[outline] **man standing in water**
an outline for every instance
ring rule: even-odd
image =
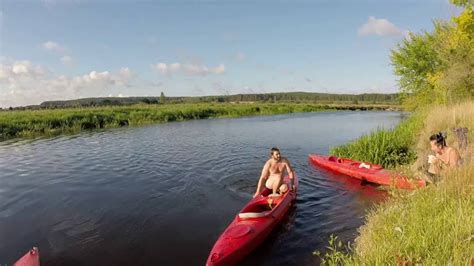
[[[281,158],[280,152],[278,148],[272,148],[270,153],[271,157],[265,164],[262,171],[258,184],[256,194],[255,192],[254,197],[258,196],[262,192],[264,182],[266,188],[272,190],[272,194],[277,194],[277,192],[283,193],[287,191],[289,186],[290,191],[294,189],[294,175],[293,170],[289,162],[286,158]],[[290,179],[290,184],[285,184],[283,178],[283,172],[286,170]]]

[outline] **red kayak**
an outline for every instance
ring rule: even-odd
[[[40,265],[39,252],[38,248],[34,247],[33,248],[17,261],[12,265],[15,266],[38,266]]]
[[[358,179],[372,183],[404,189],[413,189],[426,186],[426,182],[423,180],[412,180],[395,172],[384,169],[380,165],[372,164],[334,156],[325,156],[313,154],[309,154],[309,160],[315,165],[320,166]]]
[[[217,265],[234,265],[258,247],[285,216],[288,212],[292,204],[295,199],[298,185],[296,174],[295,173],[294,178],[295,189],[278,196],[270,195],[271,190],[266,189],[258,196],[249,201],[221,235],[214,245],[207,260],[206,266]],[[284,181],[288,183],[290,177],[286,176]]]

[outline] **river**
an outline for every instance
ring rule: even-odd
[[[334,234],[344,241],[353,241],[368,208],[385,197],[385,192],[351,179],[320,170],[308,164],[308,153],[327,154],[330,147],[343,144],[379,127],[392,127],[402,120],[400,112],[360,112],[339,111],[225,119],[214,119],[169,123],[140,127],[135,127],[86,132],[74,135],[28,140],[13,140],[0,142],[0,264],[11,264],[32,246],[39,246],[42,265],[204,265],[213,244],[237,213],[254,193],[259,175],[272,147],[279,147],[283,156],[290,160],[300,180],[296,205],[285,220],[256,251],[243,261],[241,265],[316,265],[319,259],[311,253],[328,245],[329,235]]]

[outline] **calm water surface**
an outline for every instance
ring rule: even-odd
[[[316,265],[318,260],[311,252],[327,246],[329,235],[335,233],[344,241],[353,240],[367,210],[377,201],[384,198],[385,193],[370,186],[363,186],[356,181],[317,169],[308,164],[308,153],[327,153],[329,148],[349,141],[380,126],[391,127],[401,120],[400,114],[392,112],[326,112],[231,119],[218,119],[171,123],[142,127],[90,132],[72,136],[23,141],[0,142],[0,264],[10,264],[33,245],[40,248],[42,265],[204,265],[209,252],[218,237],[255,191],[260,172],[272,146],[280,147],[283,155],[289,158],[300,180],[299,194],[296,204],[283,224],[274,231],[263,245],[244,261],[241,265]]]

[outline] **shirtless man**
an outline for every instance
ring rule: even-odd
[[[274,147],[272,148],[270,153],[271,157],[265,164],[262,171],[258,184],[256,192],[253,197],[255,197],[259,195],[263,189],[263,185],[265,182],[265,187],[272,190],[274,195],[278,192],[283,193],[288,190],[288,185],[283,182],[283,173],[286,169],[290,179],[290,189],[293,190],[294,188],[294,176],[293,171],[289,162],[286,158],[281,157],[279,149]]]

